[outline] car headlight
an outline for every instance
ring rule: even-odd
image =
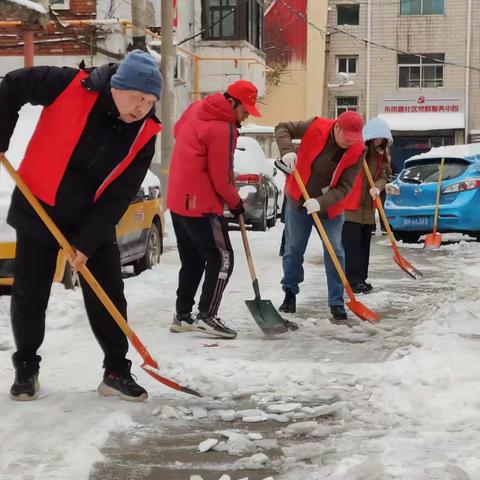
[[[464,191],[472,190],[480,187],[480,180],[469,179],[448,186],[443,189],[442,193],[446,194],[447,193],[456,193]]]
[[[400,188],[397,186],[391,183],[387,183],[385,187],[385,190],[388,195],[399,196],[400,194]]]

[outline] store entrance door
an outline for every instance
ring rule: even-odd
[[[433,147],[445,146],[454,144],[454,133],[446,135],[433,133],[428,135],[419,134],[415,135],[397,135],[393,131],[394,141],[391,149],[392,167],[394,174],[398,174],[403,169],[405,160],[412,156],[429,151]]]

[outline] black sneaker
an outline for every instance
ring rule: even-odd
[[[118,396],[123,400],[135,402],[147,400],[148,394],[144,388],[137,384],[130,373],[131,365],[131,361],[127,361],[127,366],[121,371],[115,372],[106,370],[104,376],[102,383],[99,386],[97,390],[103,396]]]
[[[279,308],[279,311],[286,313],[295,313],[296,311],[296,295],[291,290],[287,289],[286,291],[285,289],[285,296],[284,300],[282,304]]]
[[[18,401],[28,401],[35,400],[38,396],[39,391],[38,372],[34,373],[22,371],[17,371],[16,373],[14,382],[11,387],[10,392],[10,399]]]
[[[213,316],[209,316],[205,314],[199,313],[197,316],[197,320],[198,321],[194,322],[193,329],[197,331],[211,335],[217,337],[232,339],[237,336],[237,332],[227,327],[220,318]]]
[[[373,288],[372,286],[364,282],[357,284],[351,286],[353,292],[357,294],[367,294],[371,292]]]
[[[330,311],[334,321],[344,321],[348,319],[348,317],[344,306],[338,305],[340,306],[334,306],[330,307]]]
[[[174,314],[173,321],[170,327],[170,332],[175,333],[180,333],[187,332],[196,330],[194,325],[196,320],[190,312],[186,314]]]

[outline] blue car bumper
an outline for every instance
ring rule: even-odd
[[[473,190],[456,193],[442,194],[441,196],[438,225],[438,231],[443,233],[452,232],[476,232],[480,231],[480,189]],[[385,204],[385,211],[392,229],[400,231],[405,231],[427,233],[432,231],[434,215],[435,205],[411,205],[399,204],[399,197],[388,195]]]

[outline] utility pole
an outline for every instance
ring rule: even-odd
[[[146,26],[145,23],[145,0],[131,0],[132,29],[132,44],[134,49],[138,49],[146,51],[146,47],[145,30]]]
[[[160,176],[163,194],[166,195],[166,192],[173,145],[174,105],[174,70],[176,54],[173,42],[173,0],[161,0],[161,68],[163,79],[163,90],[161,102],[161,119],[162,123],[161,144],[161,163]]]

